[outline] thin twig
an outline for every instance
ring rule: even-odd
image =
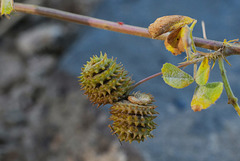
[[[203,34],[203,38],[206,39],[207,39],[205,26],[205,22],[203,21],[201,21],[202,30]]]
[[[95,18],[90,17],[76,14],[54,9],[33,5],[18,3],[14,3],[14,7],[15,11],[20,12],[31,14],[44,16],[46,17],[53,18],[65,21],[72,22],[97,28],[123,33],[131,35],[139,36],[149,38],[152,36],[148,33],[148,29],[140,27],[128,25],[116,22],[113,22]],[[193,39],[196,46],[199,47],[208,49],[213,50],[217,50],[222,46],[222,42],[218,41],[210,40],[201,39],[203,38],[194,37]],[[234,55],[240,55],[240,46],[236,45],[232,44],[234,45],[229,46],[228,52],[225,52],[225,56]],[[165,40],[168,34],[164,34],[156,38],[157,39],[161,40]]]

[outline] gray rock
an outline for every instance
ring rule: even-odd
[[[51,56],[42,54],[42,55],[35,56],[28,59],[27,63],[27,67],[26,72],[28,79],[29,83],[33,84],[37,84],[39,85],[47,83],[48,82],[45,82],[43,78],[48,76],[56,68],[56,64],[57,62],[56,58],[55,58]]]
[[[20,81],[25,77],[24,66],[19,57],[10,53],[6,50],[3,50],[0,55],[0,74],[1,72],[0,81],[0,93],[3,93],[8,92],[9,89],[16,83]]]
[[[38,25],[37,27],[31,28],[25,31],[20,34],[19,35],[16,40],[16,45],[21,53],[25,55],[31,55],[35,54],[40,51],[47,48],[54,48],[54,46],[58,40],[59,39],[64,36],[65,30],[64,32],[64,28],[62,25],[52,24],[48,24],[50,23],[46,24]]]

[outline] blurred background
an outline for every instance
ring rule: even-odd
[[[227,98],[224,90],[220,99],[208,109],[200,112],[192,112],[190,105],[191,100],[196,84],[180,90],[175,89],[165,84],[161,77],[153,79],[141,85],[136,89],[154,95],[159,115],[156,121],[158,127],[152,133],[156,136],[140,144],[136,143],[129,144],[125,143],[120,144],[116,136],[111,134],[108,124],[110,124],[108,106],[97,108],[92,106],[80,90],[77,77],[80,73],[83,66],[92,55],[99,55],[100,51],[107,53],[109,57],[116,57],[118,62],[122,63],[134,80],[138,81],[161,70],[163,64],[167,62],[174,64],[184,61],[184,55],[174,56],[166,50],[161,41],[127,35],[88,27],[46,18],[18,13],[14,13],[9,19],[2,17],[0,21],[0,152],[0,161],[136,161],[155,161],[159,160],[168,161],[188,161],[197,160],[202,161],[223,160],[236,161],[240,159],[239,118],[233,107],[227,104]],[[76,0],[15,0],[21,2],[40,5],[117,22],[143,27],[148,27],[156,18],[167,15],[186,15],[198,20],[193,32],[193,36],[202,37],[201,21],[205,21],[207,38],[220,41],[239,38],[240,15],[239,13],[240,1],[234,0],[203,0],[199,1],[183,0],[171,0],[167,1],[159,0]],[[239,72],[239,56],[232,56],[228,58],[233,67],[226,66],[230,83],[236,96],[240,99]],[[217,63],[210,75],[209,82],[221,81]],[[184,69],[192,75],[192,67],[188,67]]]

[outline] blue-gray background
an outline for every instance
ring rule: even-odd
[[[227,98],[224,90],[221,98],[213,105],[209,109],[194,113],[191,109],[190,104],[196,83],[182,90],[175,89],[165,84],[159,76],[139,86],[137,90],[153,94],[155,98],[159,116],[156,120],[158,127],[153,133],[155,138],[149,139],[143,143],[134,145],[143,151],[143,153],[147,160],[190,160],[239,160],[240,156],[240,143],[239,138],[240,128],[239,124],[240,120],[233,108],[227,104]],[[240,27],[240,1],[236,0],[201,0],[197,1],[185,0],[104,0],[97,8],[92,16],[98,18],[114,21],[121,21],[127,24],[144,27],[148,27],[156,18],[167,15],[186,15],[198,20],[194,30],[193,35],[198,37],[202,37],[201,21],[205,22],[206,26],[207,38],[221,41],[226,38],[228,40],[239,38],[240,34],[239,25]],[[162,66],[166,62],[176,64],[184,60],[184,55],[178,56],[174,56],[166,50],[161,41],[138,37],[97,29],[80,26],[79,37],[71,47],[64,54],[60,62],[59,68],[70,73],[75,76],[79,75],[81,68],[92,55],[99,55],[100,51],[107,53],[109,57],[117,57],[117,61],[122,63],[136,82],[150,75],[160,71]],[[228,73],[229,80],[237,97],[240,97],[239,77],[239,56],[232,56],[229,60],[233,67],[226,66]],[[220,81],[221,79],[217,63],[210,75],[210,81]],[[186,71],[192,74],[192,67],[187,67]]]

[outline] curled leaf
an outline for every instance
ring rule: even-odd
[[[184,26],[193,22],[195,20],[191,18],[186,16],[176,15],[169,15],[171,16],[167,16],[161,17],[155,20],[148,28],[149,32],[153,39],[159,36],[164,33],[169,32]]]
[[[200,111],[207,108],[211,105],[215,103],[218,98],[220,97],[223,90],[223,83],[221,82],[216,82],[212,83],[209,83],[205,85],[201,86],[198,86],[195,90],[192,100],[191,104],[192,110],[196,112],[196,111]]]
[[[169,63],[165,63],[163,66],[162,71],[163,75],[163,79],[165,82],[167,84],[173,87],[174,88],[179,88],[177,89],[183,88],[193,83],[194,79],[190,75],[173,65]]]
[[[184,53],[184,49],[183,44],[181,38],[181,33],[180,35],[181,28],[177,29],[171,32],[165,40],[164,42],[166,49],[172,53],[174,55],[178,55],[182,53],[183,51]]]
[[[208,58],[205,57],[203,61],[201,63],[201,65],[200,65],[196,75],[196,80],[195,80],[198,85],[205,85],[207,82],[209,78],[210,68],[210,66],[208,62]]]
[[[13,8],[13,0],[1,0],[1,15],[5,15],[3,14],[7,15],[11,13],[14,9]]]
[[[173,55],[178,55],[185,51],[187,52],[187,55],[191,50],[191,41],[190,32],[191,32],[190,28],[186,25],[183,27],[181,27],[171,32],[165,40],[164,44],[165,44],[166,49],[170,51]]]

